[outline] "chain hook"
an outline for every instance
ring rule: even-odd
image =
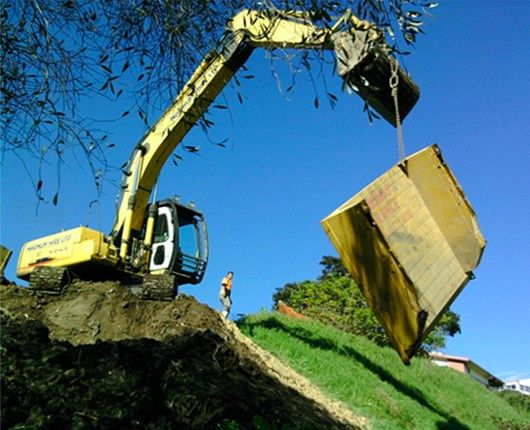
[[[391,94],[394,102],[397,135],[399,159],[399,162],[403,162],[405,155],[405,149],[403,133],[400,115],[399,106],[398,94],[399,76],[399,64],[396,58],[392,57],[389,57],[391,66],[391,75],[389,79],[389,85],[391,90]]]

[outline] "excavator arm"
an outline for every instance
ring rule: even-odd
[[[154,126],[147,132],[133,151],[122,185],[122,190],[111,235],[112,242],[119,247],[120,260],[125,261],[132,232],[141,230],[150,196],[163,165],[191,128],[200,118],[242,65],[246,62],[255,48],[260,47],[266,48],[334,50],[337,61],[338,74],[385,118],[395,126],[396,121],[393,102],[388,84],[391,73],[390,51],[379,31],[366,21],[361,21],[348,12],[344,15],[330,28],[319,28],[312,24],[309,13],[302,12],[258,11],[244,10],[232,18],[227,25],[227,32],[218,49],[203,60],[180,93]],[[419,90],[403,71],[399,70],[400,117],[404,118],[419,98]]]

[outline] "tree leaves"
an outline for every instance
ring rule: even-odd
[[[138,114],[141,119],[146,127],[148,124],[147,116],[146,114],[142,108],[138,108]]]
[[[59,165],[69,151],[73,156],[90,141],[97,142],[93,150],[84,152],[90,172],[107,171],[105,150],[115,146],[98,139],[97,135],[105,134],[97,117],[98,109],[80,109],[80,103],[89,100],[90,105],[118,100],[123,101],[121,119],[128,117],[131,111],[137,110],[139,119],[147,126],[152,107],[166,107],[179,91],[200,62],[225,33],[225,23],[233,14],[249,4],[236,0],[192,0],[185,2],[159,2],[139,1],[134,8],[127,2],[111,2],[104,0],[80,2],[70,0],[52,1],[17,0],[5,3],[0,14],[2,63],[1,110],[1,124],[5,145],[1,150],[14,151],[24,160],[33,159],[37,153],[37,165],[54,171],[54,160],[48,157],[52,154],[59,154]],[[419,34],[423,34],[423,21],[438,3],[421,0],[288,0],[277,6],[293,10],[310,10],[315,24],[328,27],[346,8],[355,10],[360,18],[371,19],[377,26],[385,29],[388,37],[395,41],[392,48],[395,54],[406,55],[399,44],[414,44]],[[302,53],[297,64],[290,63],[293,56],[287,55],[284,62],[290,66],[293,79],[305,67],[316,92],[312,102],[315,108],[320,109],[322,93],[333,108],[338,100],[317,77],[321,77],[325,61],[317,55],[312,60]],[[252,80],[256,76],[243,66],[241,74],[234,79],[236,98],[241,105],[245,98],[240,86],[242,80]],[[212,124],[205,120],[200,125],[206,133]],[[83,132],[88,129],[96,134],[89,140]],[[217,104],[214,109],[225,110],[229,106]],[[369,122],[378,116],[368,110]],[[291,83],[284,92],[291,93],[294,87]],[[42,157],[42,148],[53,148]],[[213,144],[224,148],[224,141]],[[317,85],[324,85],[323,93]]]
[[[104,64],[100,64],[100,68],[104,70],[105,71],[110,74],[112,73],[112,69],[108,66]]]
[[[392,346],[390,341],[380,324],[369,307],[358,286],[347,271],[339,258],[331,256],[324,256],[320,263],[323,267],[322,274],[317,280],[294,283],[289,283],[277,289],[273,296],[273,301],[276,307],[280,300],[306,316],[336,327],[341,330],[367,337],[380,345]],[[445,344],[445,338],[460,333],[459,315],[449,310],[441,319],[436,328],[430,334],[424,342],[422,346],[428,350],[436,348],[443,348]]]
[[[329,102],[331,107],[333,108],[335,107],[338,100],[338,99],[333,93],[327,92],[328,100]]]
[[[199,146],[185,145],[184,147],[186,151],[190,152],[191,153],[198,153],[200,151],[200,147]]]
[[[373,123],[375,119],[381,119],[381,117],[375,112],[367,101],[365,101],[363,109],[367,114],[369,122],[369,123]]]
[[[177,154],[173,154],[172,157],[172,161],[175,166],[178,166],[180,161],[184,160],[182,159],[184,158]]]

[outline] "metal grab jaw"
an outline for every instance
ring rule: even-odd
[[[390,81],[392,74],[392,67],[391,62],[396,60],[390,57],[390,48],[379,39],[373,39],[373,32],[366,30],[351,30],[347,32],[340,32],[333,35],[332,39],[336,56],[338,74],[342,77],[346,90],[352,90],[359,94],[374,110],[395,127],[397,126],[396,110],[391,92]],[[419,98],[420,92],[419,88],[401,68],[398,71],[398,94],[400,119],[403,120],[413,108]]]
[[[441,316],[473,276],[472,271],[479,263],[486,243],[479,229],[475,214],[458,183],[443,159],[438,147],[433,145],[407,158],[401,163],[393,167],[342,205],[322,221],[322,226],[337,250],[345,266],[357,282],[370,307],[384,328],[391,342],[404,363],[408,364],[429,332],[433,329]]]

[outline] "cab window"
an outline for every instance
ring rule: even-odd
[[[168,220],[166,215],[159,214],[156,220],[155,225],[153,243],[159,243],[167,241],[169,238],[169,233]]]

